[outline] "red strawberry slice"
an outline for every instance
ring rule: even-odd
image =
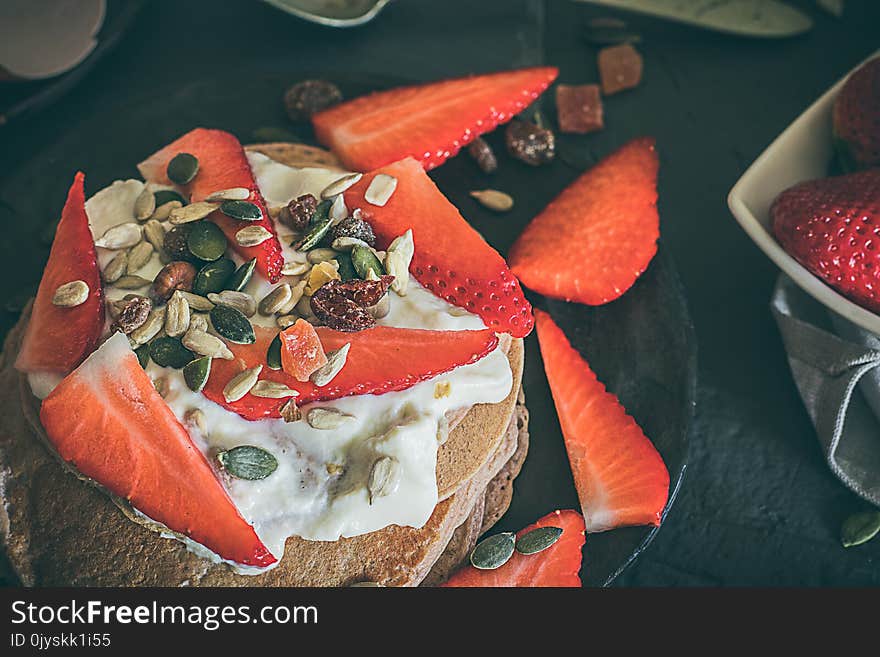
[[[867,62],[852,74],[844,84],[833,105],[833,131],[842,152],[845,166],[852,169],[880,166],[880,56]]]
[[[538,337],[546,373],[557,411],[588,532],[598,532],[623,526],[644,525],[658,525],[668,497],[669,475],[661,456],[614,395],[607,391],[578,352],[573,348],[562,331],[546,312],[536,311]]]
[[[352,395],[377,394],[406,389],[420,382],[449,371],[456,367],[476,362],[492,351],[499,342],[492,330],[466,331],[440,331],[392,328],[380,326],[354,333],[337,332],[322,326],[315,329],[326,353],[351,343],[345,366],[329,384],[320,388],[309,382],[302,382],[281,370],[272,370],[265,366],[267,350],[277,331],[255,326],[256,342],[251,345],[228,344],[236,359],[230,360],[213,359],[210,377],[202,393],[211,400],[249,420],[280,417],[280,408],[288,400],[268,399],[248,394],[237,402],[227,403],[222,392],[229,380],[245,368],[264,365],[260,378],[281,383],[299,392],[296,402],[299,406],[312,402],[330,400]]]
[[[526,555],[515,552],[508,562],[495,570],[481,570],[468,565],[451,576],[443,587],[581,587],[581,581],[579,576],[582,560],[582,548],[585,542],[583,517],[574,510],[557,511],[551,513],[517,533],[517,537],[539,527],[557,527],[564,530],[558,540],[550,547],[536,554]]]
[[[114,495],[129,501],[137,509],[153,519],[207,547],[225,559],[248,566],[267,567],[276,561],[235,507],[205,458],[156,390],[121,333],[116,333],[71,374],[65,378],[43,402],[40,417],[49,439],[61,457]]]
[[[235,220],[216,210],[209,218],[222,229],[231,247],[245,260],[257,258],[257,270],[272,283],[279,281],[284,262],[281,247],[262,195],[256,184],[244,150],[236,137],[228,132],[212,129],[196,128],[154,154],[138,165],[138,169],[147,181],[161,184],[170,185],[166,170],[171,159],[179,153],[188,153],[198,158],[199,168],[194,179],[183,188],[193,202],[201,201],[214,192],[237,187],[247,188],[250,192],[249,201],[257,205],[262,213],[262,219],[256,222]],[[249,225],[261,226],[273,234],[271,238],[256,246],[244,248],[236,242],[235,235],[240,229]]]
[[[420,85],[397,88],[364,96],[332,107],[313,116],[312,121],[318,140],[333,151],[350,169],[368,171],[407,157],[414,157],[428,170],[438,166],[480,135],[507,121],[534,101],[557,77],[558,69],[551,67],[537,67],[450,80]]]
[[[578,178],[544,209],[528,226],[512,247],[509,256],[510,268],[526,286],[546,296],[593,305],[604,304],[621,296],[647,268],[656,251],[656,242],[659,236],[659,219],[656,206],[658,161],[653,138],[642,138],[630,142]]]
[[[85,209],[84,188],[84,173],[78,172],[70,189],[56,233],[45,270],[32,309],[31,315],[15,366],[18,370],[27,372],[48,371],[66,374],[73,370],[95,349],[104,325],[104,308],[103,291],[94,243]],[[52,300],[58,286],[77,280],[85,281],[89,288],[89,295],[85,302],[75,307],[61,307],[53,305]]]
[[[421,284],[445,300],[480,316],[488,327],[497,332],[506,332],[516,337],[524,337],[530,333],[534,322],[530,304],[525,298],[517,280],[508,268],[504,260],[466,221],[414,159],[407,158],[366,175],[344,194],[347,208],[360,208],[376,235],[378,248],[386,248],[393,239],[412,228],[415,251],[410,271]],[[386,174],[398,179],[396,190],[382,208],[368,203],[363,195],[377,174]]]
[[[807,269],[846,297],[874,312],[880,312],[880,251],[877,246],[880,232],[880,169],[871,169],[858,173],[801,183],[781,193],[771,207],[774,234],[784,249]]]

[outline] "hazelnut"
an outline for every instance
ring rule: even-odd
[[[191,292],[197,271],[191,263],[182,261],[172,261],[163,267],[155,278],[150,289],[150,296],[155,304],[159,305],[166,302],[176,290]]]

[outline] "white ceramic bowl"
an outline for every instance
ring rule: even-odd
[[[773,236],[771,229],[770,206],[779,193],[797,183],[827,176],[833,150],[831,113],[833,102],[846,78],[847,74],[806,110],[783,132],[770,145],[747,170],[732,189],[728,197],[729,208],[741,226],[763,252],[802,289],[831,310],[870,332],[880,335],[880,315],[863,308],[848,300],[811,273],[785,252]],[[867,59],[880,55],[879,50]]]

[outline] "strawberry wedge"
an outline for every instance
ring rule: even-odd
[[[662,458],[649,440],[613,394],[609,393],[591,370],[588,364],[572,346],[562,331],[546,312],[536,311],[537,330],[544,366],[559,418],[579,498],[581,503],[588,532],[599,532],[623,526],[658,525],[668,497],[669,475]]]
[[[152,155],[137,166],[146,181],[171,186],[166,170],[171,159],[179,153],[188,153],[196,157],[199,163],[198,172],[192,181],[183,187],[192,202],[200,201],[217,191],[233,188],[247,188],[250,192],[249,201],[257,205],[263,214],[259,221],[240,221],[227,216],[218,210],[208,217],[221,228],[231,246],[245,260],[256,258],[257,270],[268,280],[274,283],[280,279],[283,262],[282,250],[264,200],[256,183],[244,150],[237,138],[228,132],[212,129],[196,128]],[[248,225],[261,226],[271,233],[272,237],[256,246],[244,247],[237,243],[235,236],[240,229]]]
[[[579,573],[582,562],[582,548],[585,542],[583,517],[574,510],[557,511],[551,513],[517,533],[519,537],[539,527],[557,527],[564,531],[552,546],[536,554],[526,555],[515,552],[505,564],[495,570],[481,570],[469,565],[452,575],[443,587],[581,587]]]
[[[85,209],[84,188],[84,173],[78,172],[70,188],[42,279],[32,309],[31,315],[15,366],[19,371],[30,372],[40,371],[67,374],[75,368],[95,349],[104,324],[104,309],[103,292],[94,243]],[[52,298],[60,286],[74,281],[83,281],[88,287],[88,295],[84,302],[72,307],[55,306]]]
[[[150,518],[205,546],[227,560],[248,566],[267,567],[276,561],[235,507],[205,458],[159,394],[141,366],[123,334],[116,333],[59,384],[43,402],[40,417],[50,441],[62,458],[114,495],[131,502],[132,506]]]
[[[392,89],[367,95],[335,106],[313,116],[312,121],[318,140],[333,151],[350,169],[368,171],[407,157],[415,157],[427,171],[438,166],[480,135],[507,121],[534,101],[557,77],[558,69],[551,67],[536,67]]]
[[[525,298],[518,282],[499,253],[486,242],[467,222],[452,203],[444,196],[415,159],[407,158],[366,175],[344,194],[347,207],[361,209],[364,217],[371,225],[377,238],[377,248],[384,249],[397,237],[412,229],[415,253],[409,270],[421,284],[438,296],[481,317],[487,326],[497,332],[508,332],[514,337],[524,337],[530,333],[534,322],[530,304]],[[376,206],[365,200],[365,193],[377,174],[386,174],[397,179],[397,188],[384,206]]]
[[[318,387],[310,382],[300,382],[293,376],[281,370],[271,370],[266,365],[266,356],[270,344],[278,331],[255,326],[256,342],[250,345],[228,344],[235,357],[231,360],[213,359],[210,377],[203,391],[206,397],[248,420],[280,417],[280,407],[286,403],[286,399],[268,399],[248,394],[236,402],[227,403],[222,390],[230,379],[244,369],[264,365],[260,378],[281,383],[298,392],[297,405],[330,400],[352,395],[375,394],[407,389],[420,382],[464,365],[476,362],[495,349],[499,341],[493,331],[439,331],[380,327],[353,333],[338,332],[321,326],[316,329],[324,351],[329,352],[351,343],[345,366],[326,386]]]

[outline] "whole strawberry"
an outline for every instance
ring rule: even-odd
[[[870,60],[853,73],[845,83],[835,101],[833,112],[833,129],[843,166],[847,170],[856,170],[880,165],[880,57]]]
[[[862,306],[875,312],[880,312],[880,168],[861,172],[801,183],[781,193],[770,208],[775,236],[785,250],[806,268],[842,294]]]

